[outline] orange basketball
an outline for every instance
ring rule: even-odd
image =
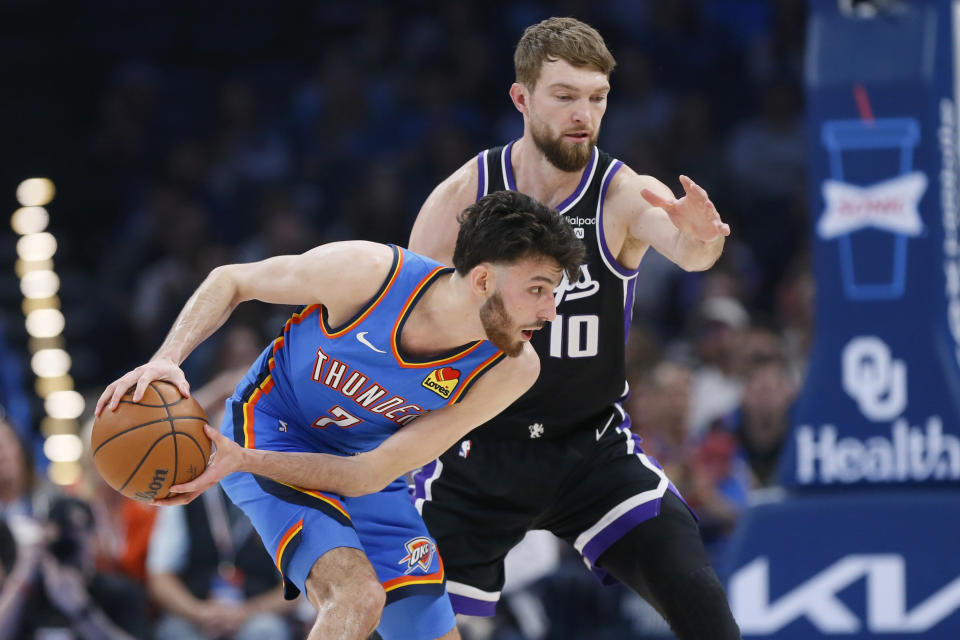
[[[211,451],[211,442],[202,429],[207,419],[204,411],[193,398],[184,398],[173,384],[163,381],[150,382],[140,402],[132,402],[133,387],[124,395],[115,411],[105,408],[94,422],[91,439],[93,461],[99,473],[109,485],[127,497],[146,502],[167,497],[171,486],[191,480],[204,470]]]

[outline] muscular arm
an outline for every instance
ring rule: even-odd
[[[670,189],[655,177],[638,175],[627,167],[623,167],[615,178],[608,195],[605,209],[614,221],[614,228],[607,230],[609,240],[611,231],[616,235],[618,228],[624,240],[622,252],[625,266],[636,267],[647,247],[652,246],[660,253],[687,271],[699,271],[708,269],[715,263],[723,249],[725,236],[729,234],[729,227],[723,223],[705,191],[687,178],[680,177],[686,193],[682,198],[676,200]]]
[[[97,416],[105,406],[114,409],[127,389],[136,384],[133,400],[139,400],[150,381],[164,378],[176,384],[183,395],[189,395],[189,386],[179,366],[196,347],[219,328],[241,302],[254,299],[277,304],[309,304],[322,302],[327,308],[329,320],[335,324],[355,313],[380,287],[392,261],[392,250],[384,245],[358,241],[325,244],[299,255],[273,257],[259,262],[221,266],[214,269],[189,299],[181,311],[163,343],[150,362],[135,369],[108,386],[99,399],[96,409]]]
[[[337,242],[318,247],[299,255],[274,257],[258,262],[223,266],[215,268],[187,302],[154,358],[167,358],[179,365],[192,350],[224,323],[237,305],[244,301],[253,300],[281,304],[305,304],[324,302],[331,314],[339,311],[346,317],[366,301],[381,283],[391,258],[390,249],[382,245],[364,242]],[[357,269],[358,265],[368,266],[372,262],[381,268]],[[342,313],[344,307],[350,308],[348,313]],[[357,288],[364,290],[357,296]]]
[[[424,203],[414,223],[409,242],[409,248],[413,251],[432,258],[444,264],[451,265],[459,227],[456,216],[476,200],[478,174],[476,158],[472,158],[443,182],[437,186]]]
[[[375,449],[355,456],[339,456],[321,453],[277,452],[242,448],[214,430],[207,428],[207,432],[219,448],[213,462],[196,480],[171,488],[184,494],[157,502],[160,504],[178,504],[190,501],[203,490],[231,472],[244,471],[302,488],[320,490],[347,496],[357,496],[379,491],[398,477],[435,459],[471,430],[490,419],[507,407],[534,383],[539,373],[539,359],[528,343],[520,357],[503,359],[472,388],[463,401],[425,415],[400,429]]]

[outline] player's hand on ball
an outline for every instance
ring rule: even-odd
[[[157,358],[145,364],[140,366],[108,385],[98,400],[95,410],[95,415],[99,416],[105,407],[112,411],[116,409],[122,397],[130,388],[135,386],[132,401],[139,402],[142,398],[145,390],[150,382],[157,380],[166,380],[175,385],[184,397],[189,397],[190,387],[181,368],[172,360],[165,358]]]
[[[244,448],[208,425],[204,425],[204,431],[213,443],[215,449],[211,456],[205,470],[199,476],[188,482],[172,486],[170,490],[170,497],[153,501],[151,504],[159,506],[169,506],[186,504],[217,483],[228,474],[242,470]]]

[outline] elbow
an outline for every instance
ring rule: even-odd
[[[722,252],[724,245],[724,238],[722,237],[709,243],[702,243],[686,252],[677,263],[684,270],[690,272],[706,271],[714,266],[718,260]]]
[[[350,474],[344,477],[344,484],[337,493],[346,497],[359,497],[381,491],[389,485],[395,478],[400,476],[403,472],[392,475],[389,465],[381,464],[365,454],[359,454],[352,459],[360,465],[355,474]]]
[[[700,272],[705,271],[713,267],[716,263],[719,257],[719,255],[704,259],[690,259],[683,262],[679,265],[681,268],[688,272]]]
[[[242,295],[239,285],[240,279],[237,277],[236,270],[237,265],[222,265],[215,268],[209,273],[202,286],[217,290],[228,292],[230,300],[230,309],[233,309],[246,299]]]
[[[384,482],[363,480],[346,486],[338,493],[344,497],[353,498],[360,497],[381,491],[390,483]]]

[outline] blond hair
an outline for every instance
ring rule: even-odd
[[[591,67],[609,76],[616,64],[601,35],[593,27],[574,18],[563,18],[553,17],[527,28],[517,45],[514,55],[516,81],[533,89],[538,79],[544,62],[561,59],[576,67]]]

